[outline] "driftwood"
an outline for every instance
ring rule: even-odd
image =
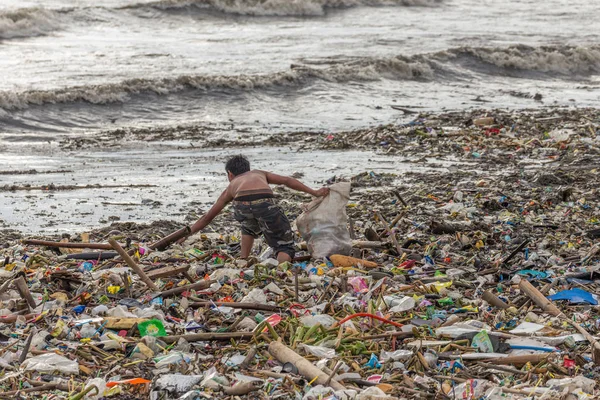
[[[176,343],[181,339],[184,339],[189,342],[204,341],[229,341],[232,339],[238,340],[245,339],[252,339],[256,333],[253,332],[229,332],[225,333],[201,333],[178,335],[173,335],[159,338],[167,344]]]
[[[255,381],[253,382],[239,382],[234,385],[230,387],[226,386],[221,387],[222,391],[227,395],[234,396],[239,396],[246,395],[261,388],[264,383]]]
[[[129,255],[115,240],[111,238],[109,242],[113,249],[119,253],[119,254],[131,269],[135,271],[136,273],[146,285],[149,288],[154,291],[158,291],[159,289],[145,273]]]
[[[65,259],[91,260],[102,260],[111,259],[117,257],[119,253],[112,251],[102,251],[100,252],[76,253],[67,255]]]
[[[438,222],[434,220],[433,219],[430,223],[430,228],[432,233],[435,234],[453,234],[460,230],[455,226],[451,224],[443,222]]]
[[[26,360],[31,344],[33,338],[36,334],[38,330],[34,327],[30,333],[21,352],[21,354],[19,358],[19,365],[20,365]]]
[[[505,309],[511,307],[496,296],[489,290],[487,290],[482,294],[482,299],[486,301],[491,305],[498,308]]]
[[[180,229],[157,241],[150,245],[149,248],[160,251],[164,250],[168,247],[173,243],[190,235],[191,234],[191,230],[189,226]]]
[[[244,368],[243,369],[247,368],[251,364],[255,357],[257,352],[256,346],[252,346],[249,350],[245,358],[241,364],[240,363],[240,368]]]
[[[152,280],[165,277],[174,276],[185,273],[190,267],[188,264],[183,266],[170,266],[158,269],[147,271],[146,274]]]
[[[201,290],[206,289],[216,281],[212,280],[209,280],[207,281],[201,281],[196,283],[175,288],[156,294],[154,297],[167,297],[174,296],[189,290]]]
[[[129,188],[144,188],[157,187],[157,185],[145,184],[127,184],[117,185],[119,184],[109,185],[92,184],[84,185],[59,185],[49,184],[51,185],[33,186],[28,186],[8,185],[0,186],[0,191],[32,191],[36,190],[51,191],[63,191],[67,190],[90,189],[120,188],[126,187]]]
[[[318,368],[309,361],[292,350],[282,343],[280,342],[271,342],[268,349],[270,354],[278,360],[281,364],[288,362],[296,366],[300,374],[310,381],[315,380],[316,384],[325,385],[330,376]],[[335,380],[331,380],[328,386],[332,387],[335,390],[345,390],[345,387]]]
[[[27,302],[31,309],[35,309],[37,305],[29,289],[26,281],[24,277],[20,275],[20,277],[14,280],[13,283],[14,283],[22,298],[24,298]]]
[[[562,314],[562,312],[556,306],[534,287],[526,280],[524,278],[519,284],[519,288],[528,296],[531,298],[534,303],[541,307],[543,311],[553,316],[558,316]]]
[[[7,315],[9,316],[0,317],[0,323],[12,323],[16,322],[17,318],[22,315],[24,316],[26,320],[28,320],[37,316],[37,314],[26,314],[14,313],[16,314]]]
[[[485,362],[497,365],[509,365],[522,366],[528,363],[536,364],[546,360],[554,355],[546,353],[544,354],[531,354],[519,355],[504,357],[490,359],[486,359]]]
[[[502,259],[501,265],[505,265],[506,264],[520,252],[529,244],[529,239],[525,239],[513,252],[503,260]]]
[[[109,244],[99,243],[84,243],[62,242],[58,242],[39,240],[27,239],[20,241],[26,245],[34,245],[50,247],[66,248],[85,249],[111,250],[114,248]]]
[[[382,222],[384,227],[386,231],[390,237],[394,246],[396,249],[399,255],[403,255],[403,250],[398,242],[394,232],[390,229],[389,225],[387,222],[379,212],[376,212],[378,219]]]
[[[364,249],[381,249],[387,247],[387,243],[386,243],[379,241],[353,241],[351,245],[355,248]]]
[[[265,304],[249,303],[231,302],[219,302],[204,301],[200,302],[194,302],[189,304],[189,307],[196,308],[218,306],[229,307],[239,309],[245,309],[265,311],[276,312],[280,312],[283,307],[269,305]]]

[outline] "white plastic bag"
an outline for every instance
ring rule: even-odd
[[[321,358],[331,359],[336,357],[335,349],[328,348],[323,346],[315,346],[307,345],[303,343],[298,344],[298,348],[303,349],[308,353]]]
[[[330,187],[330,194],[325,197],[321,197],[314,200],[304,207],[304,212],[297,218],[296,223],[298,229],[303,238],[307,243],[308,249],[312,256],[316,258],[326,257],[334,254],[349,255],[352,247],[350,235],[347,225],[347,221],[346,206],[349,199],[350,191],[350,182],[341,182],[335,184]]]
[[[25,369],[25,371],[33,371],[50,374],[53,373],[58,372],[69,375],[79,375],[79,365],[78,363],[60,355],[53,353],[47,353],[25,360],[22,365]]]

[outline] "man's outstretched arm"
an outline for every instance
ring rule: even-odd
[[[329,188],[322,188],[318,190],[314,190],[296,179],[288,176],[283,176],[268,172],[266,172],[266,177],[269,184],[284,185],[289,188],[295,190],[303,192],[311,195],[315,197],[319,197],[326,196],[329,192]]]
[[[203,229],[212,222],[212,221],[223,209],[232,199],[227,190],[225,190],[219,197],[210,210],[199,219],[190,227],[192,235]]]

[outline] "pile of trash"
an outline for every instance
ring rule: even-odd
[[[239,260],[239,233],[223,214],[212,231],[169,243],[159,240],[178,226],[165,222],[136,235],[136,225],[123,225],[57,241],[25,240],[6,243],[0,263],[0,384],[2,397],[86,399],[209,399],[213,398],[310,399],[597,399],[600,374],[600,320],[598,290],[600,266],[598,171],[584,160],[598,151],[598,114],[587,113],[586,129],[573,128],[566,139],[545,131],[545,120],[521,127],[511,140],[508,131],[487,134],[485,125],[460,126],[462,135],[438,137],[436,149],[427,148],[427,133],[419,141],[423,153],[463,154],[468,137],[470,157],[477,159],[477,167],[458,163],[433,171],[415,171],[397,175],[368,172],[350,178],[332,177],[330,183],[349,182],[354,187],[349,199],[340,195],[346,214],[327,213],[339,223],[332,233],[314,231],[302,215],[295,224],[303,234],[295,261],[279,265],[267,247],[259,243],[252,259]],[[302,197],[277,191],[283,207],[296,218]],[[574,112],[567,112],[551,123],[568,128]],[[492,118],[494,125],[505,120],[498,114]]]

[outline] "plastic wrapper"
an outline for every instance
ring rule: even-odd
[[[267,297],[262,289],[255,288],[250,291],[246,296],[242,298],[240,302],[245,303],[250,303],[267,304]]]
[[[334,254],[349,255],[352,245],[350,234],[348,230],[347,223],[346,206],[348,202],[350,193],[350,183],[346,182],[341,182],[335,184],[330,187],[330,193],[328,196],[317,198],[303,208],[306,210],[297,218],[296,223],[298,229],[303,238],[307,243],[308,249],[312,256],[316,258],[322,258]]]
[[[317,357],[330,359],[336,357],[335,349],[333,349],[321,346],[315,346],[307,345],[302,343],[298,345],[298,348],[302,349],[311,354]]]
[[[155,383],[155,387],[169,392],[180,393],[190,390],[193,386],[197,384],[203,379],[202,375],[193,375],[171,374],[165,374],[167,375],[162,375],[157,379]]]
[[[386,304],[389,308],[389,312],[395,313],[398,312],[402,312],[411,310],[415,307],[416,303],[414,297],[405,296],[401,297],[397,296],[384,296],[384,300]]]
[[[57,372],[67,375],[75,375],[79,374],[79,364],[75,361],[69,359],[54,353],[47,353],[25,360],[22,366],[24,367],[26,371],[34,371],[42,373],[47,373],[49,374]]]
[[[326,328],[330,328],[334,324],[337,322],[336,319],[329,315],[325,314],[321,314],[317,315],[310,315],[304,316],[300,318],[300,322],[306,327],[311,327],[315,325],[320,324]]]

